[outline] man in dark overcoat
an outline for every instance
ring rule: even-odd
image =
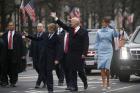
[[[18,80],[18,68],[21,61],[22,63],[22,59],[25,59],[24,48],[23,40],[21,34],[17,31],[15,29],[15,24],[12,22],[11,21],[8,25],[8,30],[4,33],[2,37],[4,41],[7,53],[6,51],[6,61],[4,63],[3,76],[2,78],[3,86],[7,86],[8,84],[9,82],[11,87],[16,87],[16,84]],[[8,79],[9,76],[10,82]]]

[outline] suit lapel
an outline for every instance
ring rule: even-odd
[[[13,50],[16,44],[17,38],[16,39],[17,34],[16,30],[13,36]]]
[[[50,37],[49,35],[49,40],[53,39],[56,33],[53,33]]]

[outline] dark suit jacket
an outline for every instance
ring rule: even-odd
[[[28,38],[29,38],[36,41],[42,41],[41,45],[42,47],[41,46],[42,50],[41,48],[40,61],[43,62],[54,62],[54,60],[58,60],[59,61],[61,57],[60,56],[60,50],[61,46],[60,48],[60,42],[58,37],[56,33],[51,37],[51,39],[48,38],[49,33],[47,32],[46,31],[42,37],[36,37],[29,35]]]
[[[45,32],[43,32],[43,34],[39,37],[43,39],[41,40],[42,39],[38,40],[37,39],[37,34],[35,34],[31,37],[30,37],[32,41],[31,42],[29,56],[31,57],[38,60],[40,56],[43,43],[44,43],[43,38],[45,38]]]
[[[61,50],[60,52],[61,46],[60,41],[58,36],[55,32],[54,34],[49,40],[48,35],[50,33],[47,33],[47,39],[46,37],[45,41],[44,45],[45,43],[44,47],[44,51],[42,51],[42,54],[45,54],[43,56],[44,60],[45,58],[47,62],[55,62],[53,61],[57,60],[59,61],[61,58]]]
[[[59,38],[61,50],[60,51],[62,56],[64,53],[64,43],[65,31],[63,30],[58,36]]]
[[[70,38],[69,44],[70,42],[69,47],[69,48],[68,52],[72,53],[76,53],[80,55],[83,55],[81,54],[86,55],[88,50],[89,42],[88,32],[82,28],[80,26],[80,28],[75,35],[74,32],[73,33],[72,28],[66,25],[62,22],[59,20],[57,20],[58,25],[62,27],[62,28],[68,32],[69,32]]]
[[[21,37],[20,33],[15,31],[15,33],[13,37],[13,61],[14,63],[18,63],[22,61],[21,60],[22,56],[25,56],[24,47],[22,36]],[[2,37],[4,41],[6,48],[7,52],[8,50],[8,31],[6,31],[3,35]]]

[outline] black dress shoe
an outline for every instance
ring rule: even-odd
[[[67,88],[64,89],[66,90],[71,90],[71,87],[67,87]]]
[[[0,85],[2,85],[2,82],[0,80]]]
[[[42,87],[42,88],[46,88],[46,84],[45,83]]]
[[[118,75],[117,76],[116,74],[115,79],[118,79]]]
[[[10,87],[16,87],[16,85],[15,84],[11,84]]]
[[[40,88],[40,86],[38,85],[36,85],[35,88],[36,89]]]
[[[52,91],[48,91],[48,93],[55,93]]]
[[[87,89],[88,87],[87,81],[85,84],[84,82],[84,89]]]
[[[73,92],[77,92],[78,90],[78,88],[71,88],[70,91]]]
[[[1,87],[8,87],[8,83],[1,83]]]

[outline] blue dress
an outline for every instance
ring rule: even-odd
[[[97,54],[98,69],[106,69],[110,70],[110,67],[113,53],[112,40],[113,37],[115,37],[115,31],[114,30],[109,28],[110,27],[105,27],[107,28],[103,28],[98,31],[96,37],[95,43],[95,47]]]

